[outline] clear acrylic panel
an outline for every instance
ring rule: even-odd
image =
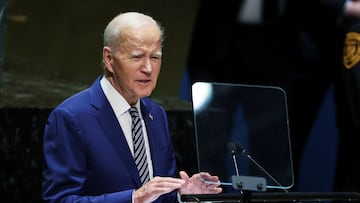
[[[266,178],[267,188],[278,189],[287,189],[293,186],[293,176],[291,152],[286,96],[285,91],[279,87],[236,84],[197,82],[192,85],[192,98],[194,113],[196,136],[197,151],[199,171],[207,171],[220,177],[225,192],[233,192],[231,176],[235,175],[261,177]],[[234,161],[234,157],[229,150],[229,143],[239,143],[248,155],[237,153]]]

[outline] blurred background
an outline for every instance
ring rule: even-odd
[[[106,25],[114,16],[121,12],[130,11],[139,11],[149,14],[159,21],[165,29],[165,38],[163,63],[158,85],[152,96],[177,97],[183,72],[198,1],[168,1],[162,0],[146,1],[126,0],[120,1],[110,0],[98,1],[78,0],[74,1],[66,0],[61,1],[39,0],[32,1],[18,0],[8,0],[7,17],[3,19],[6,23],[5,30],[4,50],[5,56],[2,68],[1,97],[0,106],[52,107],[71,94],[88,86],[101,73],[102,41],[102,35]]]
[[[0,123],[0,202],[40,202],[42,158],[42,133],[49,112],[64,99],[89,86],[97,76],[101,74],[102,34],[107,23],[118,13],[128,11],[138,11],[151,15],[160,22],[165,29],[165,41],[163,51],[163,63],[157,87],[151,97],[168,111],[170,128],[174,140],[179,168],[191,172],[197,171],[193,114],[189,97],[189,81],[187,73],[188,56],[190,55],[193,34],[201,0],[187,0],[177,1],[155,0],[150,1],[124,0],[120,1],[110,0],[95,1],[91,0],[64,0],[60,1],[44,0],[0,0]],[[310,118],[310,130],[306,135],[305,143],[298,166],[299,173],[295,181],[296,191],[333,191],[337,153],[338,131],[336,121],[333,87],[331,82],[324,85],[324,95],[319,95],[319,108],[314,110],[315,115]],[[209,59],[217,59],[212,53],[212,43],[197,46],[208,50],[202,53]],[[217,20],[209,10],[201,15],[202,20],[212,16],[219,25],[226,27],[223,21]],[[312,84],[327,80],[327,72],[317,74]],[[310,84],[301,89],[305,95],[313,88]],[[215,64],[214,79],[218,76],[216,71],[225,72]],[[228,55],[237,63],[237,51]],[[222,49],[213,50],[220,55],[225,54]],[[243,38],[251,47],[253,41]],[[195,60],[196,62],[213,62],[210,60]],[[237,74],[232,74],[231,70],[228,74],[237,79]],[[292,35],[288,35],[286,32],[282,33],[292,40]],[[222,9],[216,2],[215,10]],[[304,98],[311,103],[311,96]],[[208,72],[200,70],[205,77]],[[209,26],[210,31],[216,30]],[[246,81],[248,75],[243,75]],[[297,109],[301,114],[303,109]],[[215,14],[229,14],[224,12]],[[269,54],[269,59],[274,55]],[[304,119],[308,119],[305,114]]]

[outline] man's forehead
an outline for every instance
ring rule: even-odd
[[[161,42],[162,44],[160,33],[153,29],[131,29],[133,30],[128,30],[124,32],[120,35],[119,42],[121,44],[125,44],[135,46],[161,46]]]

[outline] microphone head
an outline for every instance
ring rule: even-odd
[[[229,153],[232,155],[234,155],[236,152],[236,146],[234,142],[229,142],[227,145]]]
[[[243,153],[245,150],[242,145],[238,142],[229,142],[227,146],[230,153],[232,155],[236,154],[238,152]]]

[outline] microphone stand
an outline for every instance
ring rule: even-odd
[[[239,189],[242,196],[243,200],[244,203],[250,203],[251,201],[252,191],[266,191],[266,180],[264,177],[244,176],[240,176],[240,174],[238,168],[238,164],[236,159],[236,155],[237,151],[243,151],[241,145],[240,145],[236,143],[229,143],[228,146],[231,155],[233,160],[234,166],[236,173],[236,175],[232,176],[232,184],[234,189]]]

